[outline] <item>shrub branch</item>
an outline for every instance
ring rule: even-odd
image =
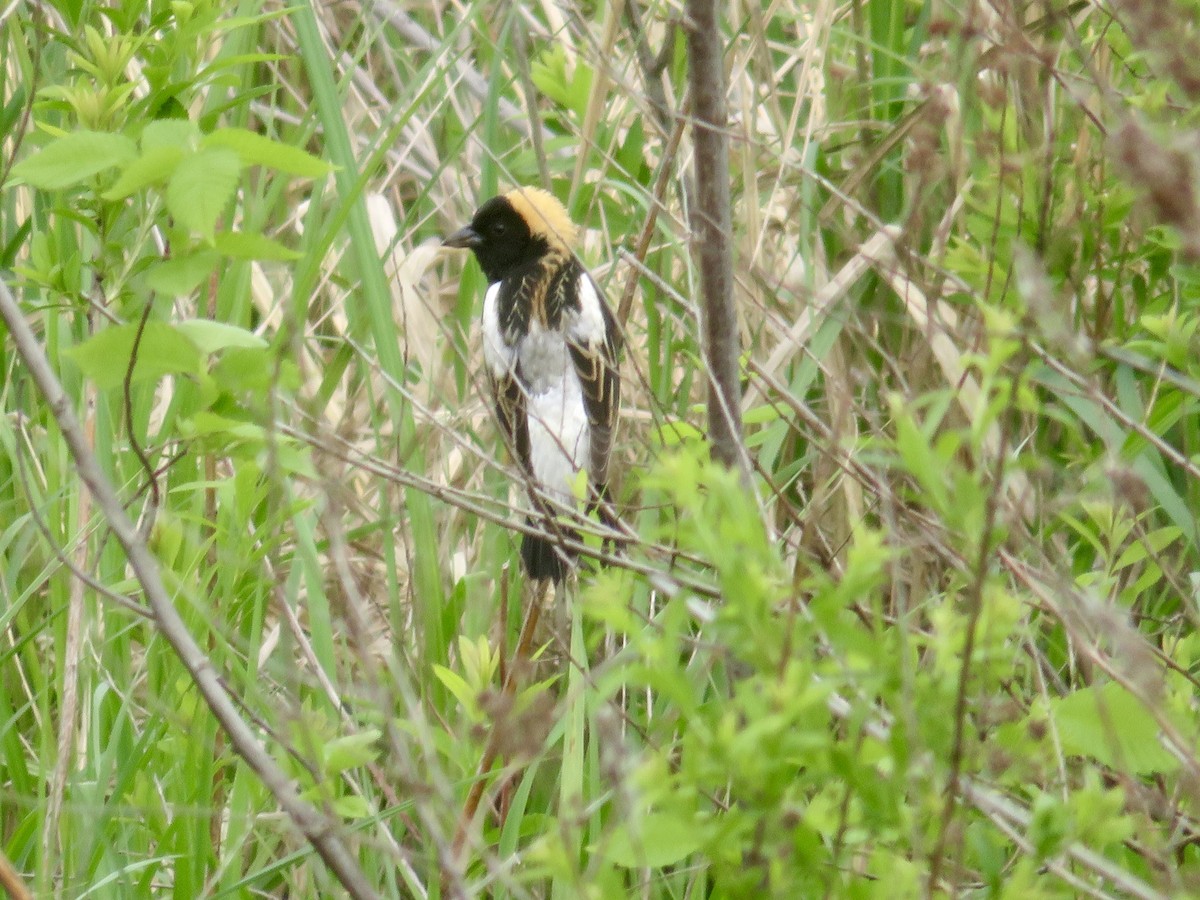
[[[716,3],[711,0],[691,0],[687,6],[688,81],[694,111],[693,140],[696,189],[691,215],[692,247],[699,271],[701,291],[702,349],[709,377],[708,406],[709,441],[713,458],[726,466],[738,468],[748,482],[750,465],[742,441],[739,378],[739,341],[737,317],[733,299],[733,258],[731,238],[731,209],[724,68],[722,46]]]

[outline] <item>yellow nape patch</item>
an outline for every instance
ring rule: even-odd
[[[557,244],[565,249],[573,245],[577,234],[577,228],[571,221],[564,206],[550,193],[538,188],[525,187],[509,191],[505,197],[521,217],[525,220],[533,234],[544,236],[552,244]]]

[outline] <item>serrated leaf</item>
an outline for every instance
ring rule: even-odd
[[[203,143],[205,147],[219,147],[235,150],[245,165],[258,165],[301,177],[312,178],[324,176],[335,169],[332,165],[300,149],[244,129],[236,128],[217,129],[205,138]]]
[[[576,58],[574,71],[571,78],[570,87],[571,108],[581,119],[585,116],[590,95],[593,78],[592,69],[582,61],[582,58]]]
[[[175,170],[167,185],[166,200],[169,211],[185,227],[212,240],[216,221],[235,192],[241,172],[241,163],[237,154],[231,150],[212,147],[184,157]]]
[[[531,79],[538,90],[558,105],[570,106],[570,95],[566,70],[566,58],[565,51],[560,45],[554,45],[546,51],[531,65]]]
[[[608,859],[615,864],[627,868],[657,868],[677,863],[698,850],[702,844],[702,836],[693,819],[665,813],[649,813],[639,819],[635,824],[626,824],[618,829],[608,847]]]
[[[201,282],[211,274],[219,261],[219,255],[213,251],[201,251],[196,253],[155,263],[147,268],[143,276],[144,282],[150,289],[169,297],[185,296],[191,294]]]
[[[214,237],[214,245],[217,251],[223,255],[234,258],[255,260],[288,261],[299,259],[301,254],[266,236],[255,232],[219,232]]]
[[[261,349],[269,346],[264,339],[242,328],[226,323],[202,319],[189,319],[176,324],[177,329],[189,338],[202,354],[211,354],[230,347]]]
[[[382,733],[377,729],[368,729],[359,733],[336,738],[325,744],[324,751],[324,773],[331,775],[374,761],[379,755],[377,743]]]
[[[153,183],[164,182],[170,177],[183,158],[183,151],[176,147],[161,146],[145,151],[142,155],[127,165],[111,188],[103,193],[104,199],[113,200],[121,199]]]
[[[138,350],[137,361],[132,374],[132,384],[156,380],[168,374],[197,374],[200,369],[200,354],[195,344],[171,324],[150,321],[145,327]],[[130,324],[106,328],[82,344],[66,351],[66,355],[101,389],[110,389],[123,383],[130,363],[137,330],[137,325]]]
[[[89,131],[79,131],[65,135],[19,163],[13,168],[13,173],[34,187],[45,190],[57,190],[80,183],[100,172],[134,159],[137,155],[135,143],[124,135]]]

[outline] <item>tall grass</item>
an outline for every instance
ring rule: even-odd
[[[17,295],[131,517],[142,524],[178,610],[277,762],[346,841],[381,896],[1179,896],[1198,890],[1195,839],[1197,467],[1195,115],[1191,104],[1195,3],[959,4],[857,0],[725,6],[736,281],[752,491],[706,461],[699,313],[688,227],[692,198],[683,8],[677,4],[281,5],[25,3],[0,9],[0,275]],[[49,409],[5,343],[0,433],[0,849],[34,896],[335,896],[339,886],[222,732],[163,637],[141,614],[142,591],[82,484]],[[487,196],[516,183],[550,187],[583,226],[579,255],[627,315],[616,499],[637,541],[542,610],[532,664],[517,649],[532,606],[515,564],[519,507],[478,370],[478,269],[436,247]],[[142,134],[181,115],[202,134],[242,127],[329,163],[303,175],[283,155],[241,167],[212,227],[273,239],[236,254],[189,221],[216,196],[198,192],[187,212],[161,183],[113,196],[122,162],[45,190],[10,168],[68,132]],[[148,315],[141,369],[84,349]],[[201,353],[172,329],[194,318],[236,327]]]

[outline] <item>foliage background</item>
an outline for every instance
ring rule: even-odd
[[[143,525],[178,609],[277,761],[338,828],[382,896],[1177,896],[1200,890],[1196,687],[1200,380],[1196,352],[1200,212],[1196,199],[1200,7],[1193,1],[863,0],[725,4],[736,281],[753,493],[704,459],[704,382],[688,227],[691,190],[682,6],[674,2],[460,4],[46,1],[0,8],[0,275],[19,299],[133,518]],[[7,341],[0,367],[0,849],[35,896],[329,896],[339,888],[261,782],[233,751],[169,646],[139,611],[139,587],[82,486],[52,415]],[[502,689],[523,619],[507,478],[474,364],[479,270],[436,246],[481,200],[514,183],[550,186],[585,228],[580,252],[620,312],[627,334],[618,498],[637,539],[625,564],[588,577],[555,609],[546,659],[514,695]],[[476,784],[484,803],[464,826]]]

